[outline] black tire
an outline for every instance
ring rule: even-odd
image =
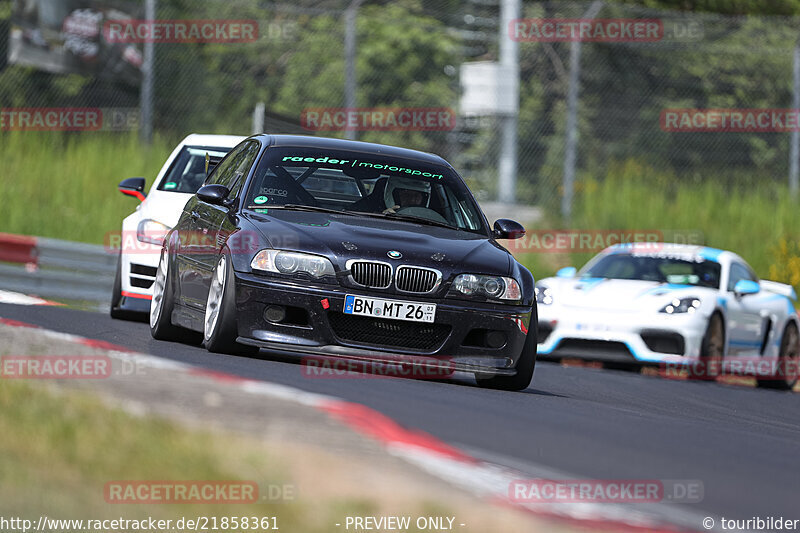
[[[112,293],[110,311],[110,316],[115,319],[126,319],[127,317],[125,312],[120,309],[121,299],[122,301],[121,286],[121,253],[118,259],[114,283],[112,289]]]
[[[163,248],[157,269],[156,279],[153,284],[153,298],[151,302],[151,309],[149,319],[150,329],[152,337],[159,340],[182,341],[189,340],[191,336],[188,331],[172,324],[171,317],[175,303],[175,292],[174,281],[168,251]]]
[[[236,317],[235,294],[235,284],[233,270],[230,257],[227,252],[223,252],[218,259],[217,264],[212,275],[203,323],[204,328],[203,337],[203,344],[208,351],[215,353],[222,353],[242,355],[255,355],[260,351],[258,347],[241,344],[235,341],[238,336],[238,329]],[[216,318],[211,317],[213,312],[217,313]]]
[[[759,387],[771,389],[784,390],[792,390],[799,379],[797,373],[800,362],[800,338],[797,327],[794,323],[789,323],[784,329],[778,359],[778,371],[776,375],[768,378],[757,378],[757,383]]]
[[[536,360],[538,340],[537,339],[537,328],[538,322],[535,311],[522,350],[521,355],[516,367],[517,374],[513,376],[503,376],[499,375],[488,378],[481,378],[476,375],[476,379],[479,386],[492,389],[510,391],[521,391],[526,389],[531,384],[534,372]]]
[[[699,360],[689,365],[688,370],[688,379],[695,380],[715,381],[718,376],[724,360],[724,353],[725,331],[722,317],[719,312],[714,312],[711,316],[701,346],[701,351]]]

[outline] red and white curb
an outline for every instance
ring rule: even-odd
[[[480,460],[422,431],[405,428],[390,418],[366,406],[334,397],[305,391],[289,386],[249,379],[133,351],[125,347],[102,341],[45,329],[35,325],[0,317],[0,324],[14,327],[35,328],[41,335],[60,342],[69,342],[109,351],[109,357],[133,362],[141,367],[184,372],[190,375],[201,376],[235,387],[249,394],[294,402],[320,410],[363,436],[380,442],[390,454],[402,459],[441,479],[491,503],[523,510],[542,518],[565,522],[576,527],[594,530],[634,532],[663,532],[694,531],[702,518],[683,512],[683,528],[649,513],[638,511],[635,506],[603,503],[521,503],[512,501],[507,494],[513,481],[532,477],[530,475],[507,467]],[[567,479],[572,477],[550,472],[547,476],[553,479]]]
[[[31,296],[20,293],[2,290],[0,290],[0,303],[33,306],[37,305],[52,306],[59,306],[63,304]]]

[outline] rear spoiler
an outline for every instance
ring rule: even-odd
[[[790,285],[782,283],[766,280],[761,280],[760,283],[761,288],[767,291],[784,296],[793,300],[797,301],[797,295],[794,288]]]

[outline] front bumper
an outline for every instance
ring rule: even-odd
[[[557,309],[545,306],[539,306],[539,343],[537,353],[544,359],[554,359],[568,357],[614,362],[667,363],[687,364],[698,358],[708,319],[695,314],[642,313],[635,311],[592,310],[562,307]]]
[[[143,296],[135,293],[123,292],[118,307],[119,310],[129,312],[129,313],[149,315],[152,297],[148,296]]]
[[[131,309],[139,311],[145,304],[149,313],[149,301],[152,297],[152,286],[155,280],[156,272],[160,257],[162,246],[154,244],[142,242],[137,239],[136,231],[141,215],[137,212],[123,220],[122,231],[120,235],[121,283],[122,296],[128,296]],[[144,299],[144,303],[135,301]]]
[[[394,295],[342,287],[338,285],[275,279],[236,271],[236,301],[239,342],[269,349],[383,362],[401,361],[436,367],[438,360],[454,370],[489,374],[514,375],[531,319],[531,309],[519,306],[452,300],[432,299],[419,296]],[[347,315],[342,312],[346,294],[437,304],[435,322],[431,324]],[[278,324],[270,322],[264,317],[264,310],[271,305],[285,306],[290,321]],[[493,347],[485,343],[483,332],[497,332],[505,342],[500,347],[497,341]],[[322,300],[327,300],[328,308],[323,307]]]

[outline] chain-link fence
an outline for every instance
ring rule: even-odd
[[[522,2],[520,26],[503,26],[499,1],[373,3],[330,1],[282,3],[238,0],[156,0],[157,21],[251,21],[258,27],[254,38],[219,34],[155,39],[153,73],[153,130],[176,138],[190,132],[251,133],[255,108],[263,102],[263,129],[272,132],[348,136],[335,120],[326,127],[308,128],[308,109],[329,112],[353,102],[359,110],[452,109],[458,117],[434,127],[360,125],[349,136],[439,153],[455,164],[482,200],[497,196],[501,116],[463,112],[459,101],[465,89],[458,77],[464,63],[500,61],[499,40],[513,38],[518,45],[519,87],[517,126],[516,199],[521,203],[546,207],[559,212],[565,193],[579,195],[590,184],[633,164],[652,169],[664,181],[676,184],[712,180],[727,187],[785,183],[790,179],[791,127],[782,122],[744,128],[698,126],[696,109],[723,109],[726,117],[736,110],[793,108],[793,56],[800,26],[798,19],[771,17],[731,17],[663,11],[610,2]],[[142,102],[143,71],[147,68],[146,39],[122,25],[114,37],[108,25],[145,18],[145,2],[108,0],[17,0],[0,6],[0,55],[11,60],[0,72],[0,106],[4,108],[101,108],[139,110]],[[595,36],[599,24],[613,30],[612,22],[635,20],[657,23],[656,35]],[[347,100],[347,11],[354,15],[354,94]],[[595,20],[587,27],[591,33],[576,39],[556,24],[576,19]],[[574,186],[569,181],[569,152],[574,149]],[[120,129],[141,128],[141,121],[127,121]],[[570,113],[574,113],[575,131],[569,132]],[[103,135],[94,131],[79,135]]]
[[[580,42],[577,162],[577,189],[590,177],[600,178],[630,160],[657,169],[669,182],[694,184],[712,180],[725,186],[761,186],[767,183],[786,183],[789,177],[791,128],[787,122],[765,122],[756,109],[782,109],[777,117],[790,120],[793,103],[793,54],[800,27],[797,19],[773,17],[727,17],[718,15],[677,13],[605,3],[596,15],[598,19],[636,19],[660,23],[658,40],[630,38],[619,42]],[[521,44],[520,179],[520,196],[546,203],[560,198],[563,184],[572,42],[528,42]],[[525,4],[525,16],[552,19],[581,18],[589,10],[589,3]],[[705,123],[710,114],[698,116],[694,110],[718,110],[717,118],[730,118],[733,112],[742,111],[744,122],[755,119],[757,124],[744,123],[740,129],[725,123]]]

